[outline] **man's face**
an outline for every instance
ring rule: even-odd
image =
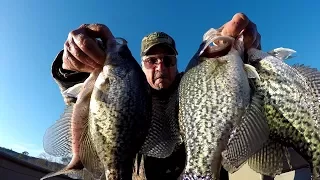
[[[147,56],[143,58],[142,64],[142,68],[146,76],[147,80],[151,87],[157,90],[166,89],[172,84],[175,79],[177,73],[176,56],[174,56],[174,54],[173,50],[168,47],[164,45],[156,45],[150,49],[146,55]]]

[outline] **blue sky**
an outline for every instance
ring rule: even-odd
[[[277,0],[265,1],[262,5],[253,0],[243,1],[230,0],[226,1],[207,0],[201,1],[179,1],[165,0],[159,1],[141,0],[131,1],[127,0],[119,1],[114,0],[104,1],[98,0],[87,3],[90,1],[70,0],[41,1],[31,0],[27,1],[17,0],[2,0],[0,8],[0,20],[1,24],[0,37],[0,145],[20,152],[27,150],[31,155],[36,156],[43,152],[42,143],[44,132],[62,113],[64,106],[58,87],[53,80],[50,73],[51,64],[57,53],[61,50],[69,32],[84,23],[102,23],[108,25],[115,36],[120,36],[126,39],[135,58],[139,59],[140,42],[143,36],[153,31],[164,31],[171,35],[176,41],[179,54],[179,70],[182,71],[200,43],[203,33],[212,27],[217,28],[231,19],[236,12],[244,12],[252,21],[256,23],[262,36],[262,50],[268,50],[278,47],[286,47],[296,49],[298,57],[289,61],[289,64],[300,62],[320,69],[318,54],[320,47],[320,38],[318,33],[320,12],[320,4],[317,0],[301,1]]]

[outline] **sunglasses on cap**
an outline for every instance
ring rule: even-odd
[[[142,60],[144,64],[144,67],[148,69],[152,69],[153,68],[162,61],[165,67],[170,68],[168,67],[172,67],[176,65],[177,59],[176,55],[162,55],[156,54],[158,55],[147,55],[142,57]]]

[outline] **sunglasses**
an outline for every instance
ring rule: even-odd
[[[153,68],[162,61],[165,67],[170,68],[168,67],[172,67],[176,65],[177,59],[176,55],[147,55],[142,57],[142,60],[144,64],[144,67],[148,69],[152,69]]]

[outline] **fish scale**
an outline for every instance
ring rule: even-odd
[[[313,179],[320,179],[320,137],[319,118],[320,112],[318,99],[320,86],[315,85],[311,86],[312,82],[308,78],[307,73],[301,73],[295,68],[289,66],[279,59],[267,53],[252,48],[248,52],[249,58],[256,68],[261,80],[255,80],[256,92],[260,94],[264,97],[264,107],[270,129],[270,138],[276,142],[279,142],[288,147],[292,147],[309,162],[313,173]],[[263,150],[252,157],[249,161],[249,166],[256,171],[266,175],[273,176],[282,172],[282,165],[271,164],[266,167],[262,164],[268,164],[269,160],[266,158],[259,161],[258,157],[264,155],[267,145]],[[272,157],[277,150],[277,148],[270,148],[268,157]],[[315,69],[310,76],[315,74],[320,75]],[[276,172],[270,171],[276,167],[278,168]],[[320,76],[318,76],[312,80],[318,80]],[[285,148],[278,146],[278,149]],[[304,72],[301,67],[300,72]],[[307,67],[305,70],[311,71]]]
[[[239,123],[244,113],[246,108],[249,104],[250,96],[250,89],[248,81],[248,77],[241,58],[237,50],[233,49],[227,55],[217,58],[199,58],[198,64],[191,60],[187,69],[181,80],[179,88],[179,122],[187,154],[186,166],[181,176],[182,179],[218,179],[221,166],[221,153],[227,145],[229,137],[234,126]],[[229,38],[225,38],[230,46],[234,43]],[[196,66],[190,66],[192,64]]]

